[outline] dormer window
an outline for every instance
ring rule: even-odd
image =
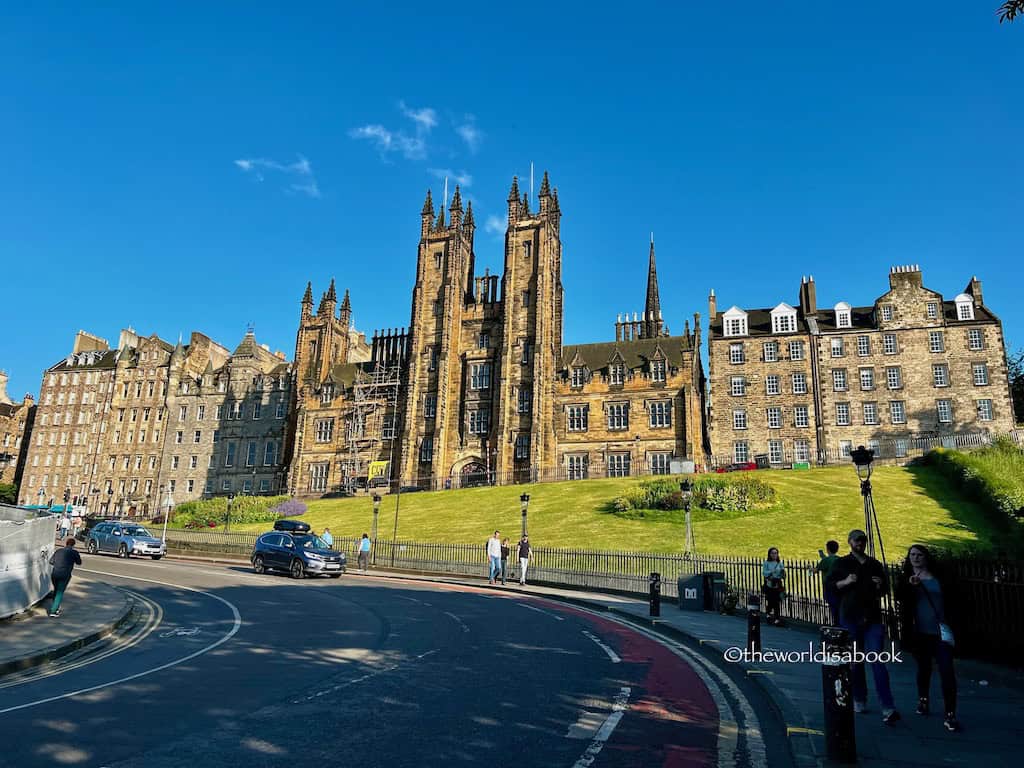
[[[843,301],[834,306],[836,327],[839,328],[848,328],[852,327],[852,313],[851,306]]]
[[[323,385],[321,392],[321,404],[329,404],[333,400],[334,392],[334,387],[332,383],[328,383]]]
[[[960,294],[955,299],[958,320],[974,320],[974,307],[973,298],[967,294]]]
[[[656,382],[664,382],[666,377],[666,364],[665,360],[658,359],[652,361],[652,380]]]
[[[796,332],[796,310],[789,305],[783,302],[776,306],[771,312],[772,328],[772,332],[779,334]]]
[[[571,387],[583,387],[586,380],[586,369],[582,366],[574,366],[571,370]]]
[[[723,323],[724,333],[725,337],[746,335],[748,332],[748,322],[746,313],[736,307],[733,307],[723,314]]]
[[[609,379],[611,384],[620,385],[624,383],[625,373],[625,366],[622,362],[611,363],[609,370]]]
[[[891,322],[893,318],[893,309],[891,305],[884,305],[880,307],[881,313],[881,318],[883,322]]]

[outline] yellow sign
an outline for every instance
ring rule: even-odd
[[[379,477],[386,477],[387,473],[388,461],[375,461],[370,463],[368,473],[368,479],[372,480]]]

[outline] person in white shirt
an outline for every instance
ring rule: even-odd
[[[532,554],[532,552],[527,535],[524,534],[518,545],[518,553],[520,564],[520,585],[526,585],[527,571]]]
[[[491,538],[487,542],[487,555],[489,559],[490,566],[489,573],[489,584],[493,585],[497,576],[501,574],[501,543],[499,535],[500,532],[496,530]]]
[[[71,523],[70,519],[65,511],[62,516],[59,523],[60,534],[60,538],[63,539],[67,538]]]

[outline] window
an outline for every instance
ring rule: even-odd
[[[970,329],[968,332],[968,348],[973,351],[977,351],[983,349],[983,333],[981,329]]]
[[[790,359],[795,361],[803,359],[803,343],[798,341],[791,341],[789,344],[789,355]]]
[[[176,455],[172,457],[171,464],[171,468],[175,470],[179,468],[179,456]],[[141,457],[137,457],[137,464],[141,463]],[[136,467],[137,470],[140,467],[136,466]]]
[[[926,306],[926,314],[927,318],[933,320],[938,318],[938,306],[937,302],[928,302]]]
[[[524,290],[521,294],[521,306],[525,308],[530,306],[530,290]]]
[[[479,349],[485,349],[489,348],[489,334],[486,332],[481,332],[478,334],[477,347]]]
[[[212,440],[213,444],[219,442],[220,436],[220,430],[214,430]]]
[[[186,481],[187,485],[187,492],[191,494],[194,492],[194,487],[195,483],[194,479],[189,479]]]
[[[877,404],[873,402],[867,402],[863,404],[863,421],[865,425],[877,425],[878,423]]]
[[[435,268],[440,269],[442,265],[443,252],[439,251],[433,254],[434,259],[435,263]]]
[[[232,481],[229,479],[224,479],[222,482],[222,491],[226,491],[228,492],[232,491]],[[325,487],[322,491],[326,489],[326,485]]]
[[[846,369],[833,369],[832,371],[833,385],[834,391],[845,391],[847,388],[847,373]]]
[[[725,321],[725,336],[732,336],[745,335],[746,333],[747,324],[746,317],[742,316],[743,317],[737,317],[727,318]]]
[[[524,365],[530,364],[532,351],[532,342],[528,339],[524,339],[522,342],[522,354],[520,362]]]
[[[893,318],[893,309],[891,305],[882,305],[881,310],[882,322],[891,322]]]
[[[315,492],[317,491],[322,492],[327,490],[329,467],[329,463],[319,463],[310,465],[310,490]]]
[[[586,479],[588,476],[588,457],[585,455],[569,455],[566,457],[567,465],[567,476],[569,480]]]
[[[471,389],[476,390],[490,389],[491,367],[490,363],[475,363],[471,365]]]
[[[809,426],[808,406],[804,405],[794,405],[794,426],[800,428],[805,428]]]
[[[252,416],[253,420],[259,420],[261,417],[261,401],[256,401],[253,405]]]
[[[890,401],[890,419],[892,424],[904,424],[906,420],[905,413],[905,405],[903,401]]]
[[[852,450],[852,441],[848,440],[841,440],[840,443],[840,451],[842,456],[846,458],[850,457]]]
[[[212,479],[207,479],[205,486],[204,492],[208,494],[213,494],[214,482]]]
[[[738,441],[734,443],[734,462],[739,463],[745,463],[749,461],[749,444],[745,441]]]
[[[763,345],[763,357],[765,362],[774,362],[778,360],[778,343],[773,341],[771,342],[765,342]]]
[[[875,456],[880,456],[880,441],[877,439],[869,439],[867,445],[868,448],[873,451]]]
[[[437,396],[433,393],[429,393],[424,396],[424,417],[432,419],[436,417],[436,408]]]
[[[844,356],[844,346],[842,338],[831,338],[831,357],[840,357]]]
[[[235,402],[231,405],[228,416],[228,419],[238,420],[242,418],[242,402]],[[333,397],[333,385],[327,385],[324,391],[329,391],[330,397]],[[330,401],[325,401],[322,398],[322,402],[328,402]]]
[[[269,441],[265,445],[264,458],[263,462],[264,466],[273,466],[276,462],[276,453],[277,443],[273,441]]]
[[[767,420],[768,428],[773,429],[778,429],[782,427],[782,409],[779,407],[772,407],[767,409]]]
[[[794,440],[794,461],[803,462],[809,461],[810,455],[810,445],[808,440],[802,439]]]
[[[793,394],[807,394],[807,382],[805,373],[792,373],[792,386]]]
[[[781,464],[783,461],[783,445],[781,440],[768,440],[768,446],[769,462],[772,464]]]
[[[952,408],[950,400],[943,399],[936,402],[938,423],[948,424],[952,422]]]
[[[773,333],[791,333],[796,331],[796,318],[795,313],[784,312],[784,313],[773,314],[772,318],[773,322]]]
[[[265,478],[260,480],[260,493],[266,493],[270,491],[270,480]]]
[[[765,380],[766,392],[767,395],[780,395],[780,384],[778,375],[773,374],[766,376]]]
[[[532,401],[532,390],[527,387],[520,387],[518,391],[517,404],[517,409],[518,413],[525,414],[530,413]]]
[[[842,309],[836,308],[836,324],[837,328],[848,328],[852,326],[851,319],[851,309]]]
[[[187,417],[187,406],[182,405],[179,409],[179,420],[184,421]],[[134,408],[133,410],[133,418],[134,416]]]
[[[197,444],[201,442],[201,437],[202,433],[201,430],[195,430],[194,433],[194,437],[193,442]]]
[[[651,365],[652,367],[652,380],[655,382],[664,382],[666,378],[666,360],[653,360]]]
[[[733,376],[731,379],[731,387],[730,391],[732,396],[744,396],[746,393],[745,389],[746,379],[742,376]]]
[[[733,411],[733,430],[743,430],[747,429],[747,414],[745,409],[737,409]]]
[[[190,469],[196,469],[198,466],[198,456],[192,455],[190,458]]]
[[[219,421],[223,420],[224,412],[224,405],[217,405],[215,411],[215,420]]]
[[[955,300],[958,320],[974,320],[973,298],[967,294],[959,294]]]
[[[658,401],[650,404],[650,427],[655,428],[670,427],[672,422],[672,412],[671,401]]]
[[[859,370],[860,380],[860,388],[864,391],[869,391],[874,389],[874,368],[862,368]]]
[[[530,434],[520,434],[516,436],[515,447],[515,459],[520,460],[529,459],[530,449]]]
[[[183,431],[179,430],[175,434],[175,444],[183,444]]]
[[[230,467],[234,466],[236,449],[236,445],[233,443],[227,443],[226,447],[224,467]]]
[[[243,480],[243,493],[250,494],[252,490],[252,478],[247,478]]]
[[[571,432],[585,432],[588,428],[588,406],[584,405],[574,405],[567,408],[567,429]]]
[[[584,385],[586,379],[585,374],[585,368],[581,366],[574,366],[571,371],[571,387],[579,388]]]
[[[428,371],[434,371],[437,369],[438,361],[438,348],[434,346],[429,347]]]
[[[933,376],[933,386],[938,387],[945,387],[949,386],[949,380],[948,367],[944,364],[937,364],[932,366]]]
[[[432,308],[434,316],[440,316],[442,313],[442,301],[438,299],[434,299]]]
[[[973,382],[975,386],[983,386],[988,385],[989,381],[988,377],[987,364],[983,363],[976,363],[972,365],[973,375]]]
[[[255,466],[257,455],[257,443],[254,441],[249,441],[247,445],[246,466],[251,467]]]
[[[276,407],[275,418],[281,419],[285,417],[286,404],[283,399],[278,401]]]
[[[608,477],[628,477],[630,473],[631,454],[627,453],[610,453],[608,456]]]
[[[422,440],[420,447],[419,460],[422,463],[430,463],[433,459],[433,436],[425,436]]]
[[[868,356],[870,353],[870,337],[865,335],[861,335],[857,337],[857,354],[860,356]]]
[[[884,354],[891,355],[898,353],[898,347],[896,334],[891,333],[883,334],[883,350]]]
[[[624,364],[616,362],[611,364],[609,367],[609,380],[612,385],[620,385],[624,383],[625,375],[625,368]]]
[[[850,408],[849,403],[836,403],[836,422],[837,426],[846,426],[850,425]]]
[[[319,419],[315,421],[315,438],[316,442],[323,443],[329,442],[333,439],[334,418],[328,418],[326,419]]]
[[[886,367],[886,381],[888,389],[893,390],[897,390],[902,388],[902,382],[901,367]]]
[[[628,404],[624,403],[613,403],[608,406],[608,430],[623,430],[628,429],[629,425],[628,414]]]
[[[729,348],[730,362],[732,364],[741,364],[745,362],[744,349],[742,344],[730,344]]]
[[[649,466],[651,474],[660,475],[670,474],[671,453],[650,453],[648,457]]]
[[[978,419],[982,421],[991,421],[993,418],[993,414],[992,399],[981,399],[976,402],[977,405]]]
[[[489,411],[481,409],[469,410],[469,434],[487,434],[489,427]]]
[[[939,353],[944,351],[944,340],[942,331],[929,331],[929,351],[933,353]]]

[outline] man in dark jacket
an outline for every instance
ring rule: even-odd
[[[54,589],[54,596],[50,613],[50,617],[58,617],[61,613],[61,604],[64,593],[70,581],[74,566],[83,564],[81,558],[75,547],[75,539],[70,537],[66,539],[65,546],[56,550],[50,558],[50,562],[52,566],[51,579]]]
[[[848,631],[857,651],[865,653],[882,652],[885,637],[882,615],[881,598],[888,591],[888,579],[883,565],[865,553],[867,537],[862,530],[852,530],[848,537],[851,552],[837,561],[828,577],[828,584],[838,593],[840,625]],[[871,662],[875,688],[882,707],[883,721],[888,726],[901,718],[895,707],[888,674],[883,662]],[[852,664],[852,686],[855,712],[866,713],[867,689],[864,662]]]

